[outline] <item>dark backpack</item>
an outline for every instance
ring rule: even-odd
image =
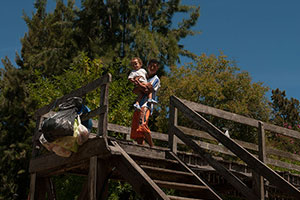
[[[51,117],[44,120],[41,127],[41,131],[44,135],[45,139],[49,142],[54,142],[57,138],[65,136],[73,136],[73,130],[74,122],[79,112],[82,108],[82,99],[78,97],[73,97],[68,99],[63,103],[58,106],[59,107],[59,111]]]

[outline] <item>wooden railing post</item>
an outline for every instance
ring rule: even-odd
[[[169,146],[170,150],[176,154],[177,154],[177,137],[172,130],[174,129],[171,127],[177,126],[177,108],[173,105],[172,105],[170,100],[169,115],[169,133],[168,138]]]
[[[264,126],[263,122],[259,121],[258,124],[258,157],[260,161],[265,162],[266,160],[266,154],[265,135]],[[254,184],[254,189],[258,196],[260,200],[264,200],[265,198],[264,184],[264,180],[263,176],[253,172]]]
[[[90,158],[90,162],[88,178],[88,188],[89,200],[96,200],[97,198],[97,170],[98,166],[97,165],[97,156],[94,156]]]
[[[100,113],[98,124],[98,131],[97,135],[100,136],[104,137],[102,138],[107,138],[107,134],[108,118],[108,96],[109,82],[111,82],[111,75],[109,74],[106,75],[107,80],[106,83],[101,86],[100,99],[100,108],[103,107],[103,112]]]

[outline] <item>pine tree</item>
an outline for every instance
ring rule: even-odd
[[[33,127],[32,114],[34,105],[28,98],[23,80],[24,73],[20,70],[15,68],[7,58],[2,60],[5,69],[1,69],[0,84],[0,158],[0,175],[1,179],[0,194],[0,199],[12,199],[13,195],[16,196],[23,197],[27,193],[29,180],[27,170],[28,172],[29,157],[31,154],[31,139]]]
[[[47,77],[62,73],[72,61],[73,57],[77,56],[78,51],[76,51],[77,47],[73,39],[74,30],[73,27],[73,22],[75,18],[74,7],[73,1],[69,0],[67,5],[64,4],[62,0],[57,1],[56,7],[53,13],[46,13],[46,6],[47,0],[38,0],[35,4],[36,13],[31,18],[24,13],[24,19],[28,27],[28,31],[22,39],[21,41],[22,45],[21,56],[18,60],[18,63],[22,69],[30,71],[27,73],[33,74],[33,71],[38,70],[42,75]]]
[[[62,0],[58,0],[54,12],[46,13],[47,0],[36,0],[34,6],[36,10],[30,17],[24,13],[24,19],[28,27],[28,31],[21,40],[22,46],[21,54],[16,54],[16,62],[19,67],[14,67],[7,58],[1,61],[5,67],[0,73],[0,138],[1,158],[0,173],[2,184],[0,191],[0,198],[7,199],[12,199],[14,194],[18,195],[20,199],[25,199],[28,192],[29,175],[27,170],[31,152],[32,138],[35,122],[33,115],[35,110],[56,98],[97,77],[106,72],[112,73],[114,81],[111,86],[110,122],[129,126],[132,112],[130,105],[134,98],[131,94],[132,86],[127,80],[127,72],[129,72],[129,61],[131,57],[140,56],[145,62],[151,58],[157,58],[161,60],[162,66],[174,63],[179,60],[179,54],[193,56],[193,54],[185,50],[179,43],[182,38],[195,33],[190,30],[195,23],[199,15],[199,8],[187,6],[182,6],[178,0],[161,1],[150,0],[122,1],[112,0],[107,1],[95,0],[82,0],[82,10],[76,10],[73,0],[68,0],[65,5]],[[173,16],[180,11],[191,15],[176,27],[172,23]],[[87,59],[89,62],[78,62],[78,59]],[[81,63],[90,63],[86,65]],[[96,73],[92,75],[88,73]]]
[[[272,94],[271,98],[272,100],[271,104],[272,110],[272,120],[274,124],[281,126],[285,126],[286,128],[295,129],[297,130],[300,123],[300,109],[299,100],[292,98],[288,99],[286,96],[285,91],[282,91],[277,88],[276,90],[272,90]]]
[[[151,58],[157,58],[164,64],[170,65],[179,60],[179,55],[193,56],[193,54],[185,50],[183,46],[179,44],[180,40],[196,33],[190,29],[196,22],[199,16],[199,7],[195,7],[182,5],[179,0],[171,0],[167,1],[157,0],[136,0],[138,1],[118,0],[101,1],[97,0],[84,0],[82,3],[83,9],[78,13],[79,18],[76,23],[79,29],[78,36],[79,45],[78,46],[88,52],[90,56],[103,56],[107,59],[109,57],[113,59],[117,57],[128,58],[135,56],[141,57],[145,62]],[[172,19],[176,13],[184,13],[191,15],[176,26],[173,24]]]

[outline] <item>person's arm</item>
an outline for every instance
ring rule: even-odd
[[[135,83],[136,86],[133,91],[136,95],[137,94],[140,92],[145,93],[143,94],[148,94],[153,91],[151,83],[143,83],[138,80]]]

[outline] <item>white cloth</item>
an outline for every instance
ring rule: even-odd
[[[151,84],[153,88],[152,95],[152,99],[156,99],[156,94],[161,85],[160,84],[160,80],[157,75],[154,76],[148,79],[148,83],[152,83]],[[148,101],[147,95],[144,95],[144,96],[140,102],[138,103],[141,105],[141,109],[142,107],[146,107],[150,109],[152,115],[153,111],[153,104],[148,103],[147,99]]]
[[[142,77],[138,80],[142,82],[147,82],[147,77],[146,79],[147,73],[147,71],[145,69],[141,68],[137,70],[132,70],[128,77],[128,79],[133,79],[133,78],[141,76]]]

